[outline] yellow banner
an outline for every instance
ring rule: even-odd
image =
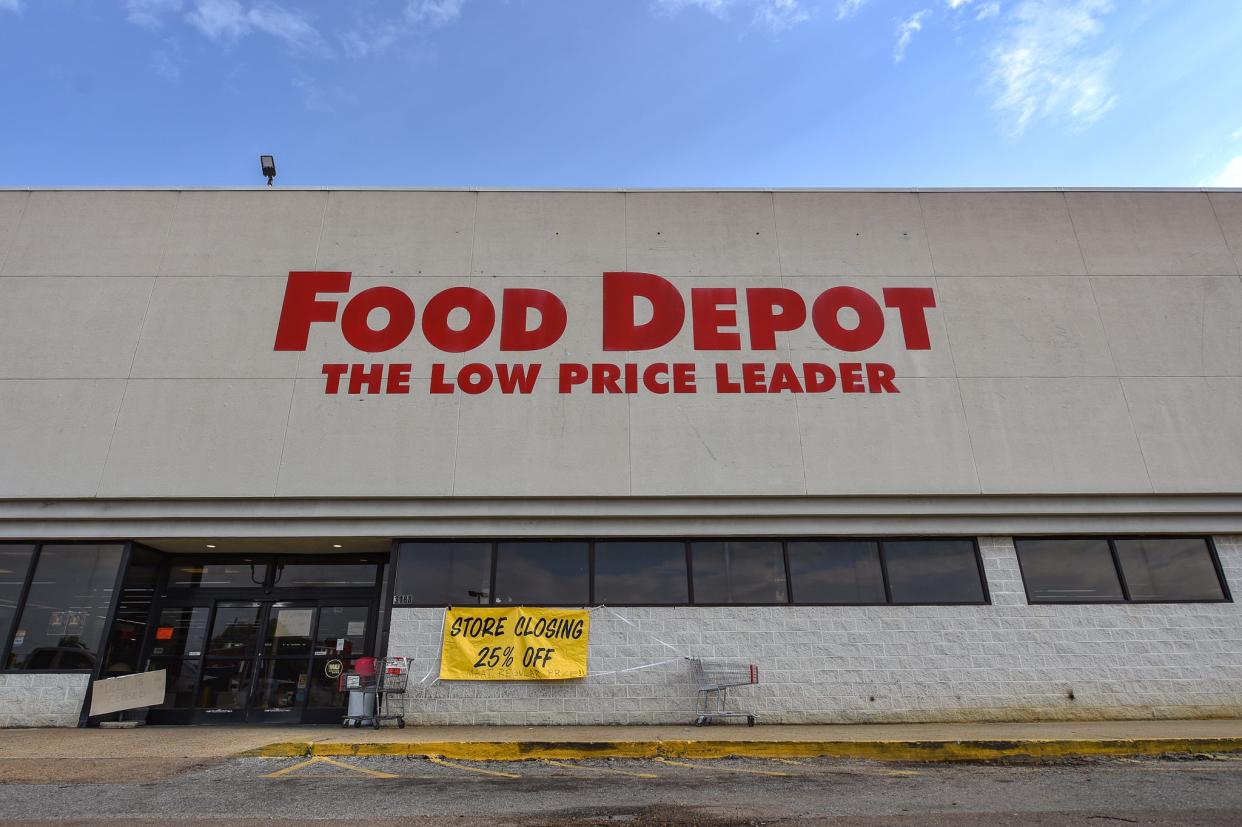
[[[587,610],[526,607],[450,607],[446,611],[443,635],[440,680],[560,680],[586,677],[587,672],[587,655],[590,619]]]

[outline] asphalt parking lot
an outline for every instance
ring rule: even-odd
[[[0,819],[4,824],[108,825],[234,824],[238,825],[361,824],[500,825],[675,825],[826,824],[843,825],[1126,824],[1235,825],[1242,822],[1242,758],[1198,756],[1163,759],[1091,759],[1035,764],[899,764],[823,759],[616,760],[485,762],[399,757],[321,758],[234,758],[193,766],[156,781],[96,783],[14,783],[0,786]]]

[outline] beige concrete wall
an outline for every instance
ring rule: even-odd
[[[557,497],[1242,494],[1242,192],[567,192],[277,191],[45,191],[0,193],[0,498],[439,497]],[[931,286],[939,305],[929,312],[930,351],[906,351],[888,310],[889,331],[876,347],[845,359],[892,363],[901,395],[757,395],[560,395],[545,377],[531,396],[431,396],[426,393],[429,365],[496,361],[675,361],[843,361],[808,328],[783,336],[775,353],[694,353],[688,329],[665,349],[626,356],[600,350],[600,274],[612,270],[655,271],[680,286],[786,286],[810,299],[828,287],[848,283],[877,295],[886,286]],[[506,286],[553,289],[569,307],[569,327],[562,342],[536,354],[501,354],[494,337],[466,355],[434,352],[419,335],[374,361],[413,363],[416,380],[409,397],[324,395],[321,364],[373,360],[345,343],[337,325],[315,325],[306,353],[272,350],[287,272],[301,269],[346,269],[355,273],[350,295],[378,283],[401,287],[419,307],[439,288],[466,283],[497,299]]]

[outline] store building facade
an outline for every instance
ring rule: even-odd
[[[1242,428],[1242,191],[690,191],[0,190],[0,726],[83,725],[91,680],[165,668],[168,690],[150,723],[337,722],[343,710],[335,674],[366,654],[412,658],[411,724],[685,723],[698,705],[685,657],[738,657],[757,664],[761,682],[738,695],[764,722],[802,722],[1238,716],[1242,708]],[[564,682],[443,682],[435,679],[444,607],[452,603],[592,607],[588,677]]]

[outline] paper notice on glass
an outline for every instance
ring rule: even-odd
[[[275,633],[276,638],[287,637],[310,637],[314,611],[313,609],[278,609]]]
[[[347,635],[354,636],[363,635],[365,632],[365,621],[350,621],[347,625]]]

